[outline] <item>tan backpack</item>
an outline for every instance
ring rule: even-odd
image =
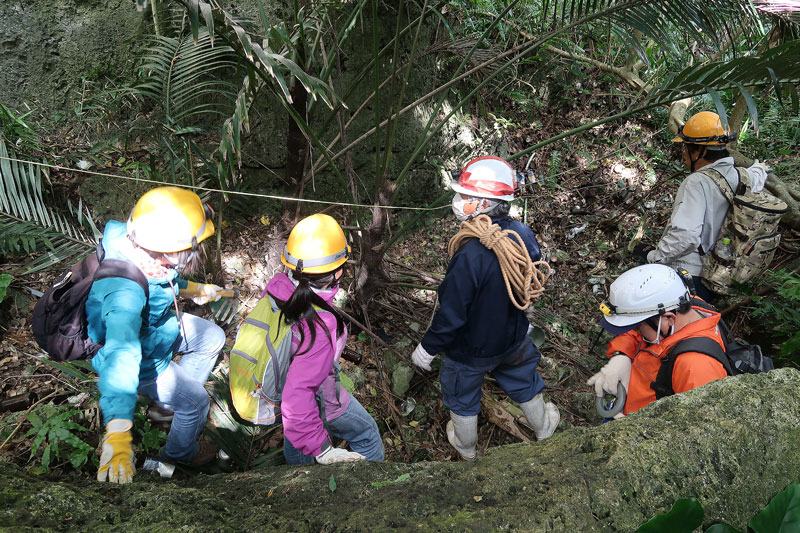
[[[731,187],[722,174],[715,170],[707,168],[699,170],[713,180],[730,204],[729,208],[713,250],[704,254],[701,252],[703,265],[701,275],[707,287],[718,294],[731,294],[733,283],[745,283],[766,270],[771,262],[780,241],[779,225],[782,215],[789,209],[786,203],[763,190],[756,193],[752,191],[749,173],[744,168],[736,167],[739,177],[738,195]]]

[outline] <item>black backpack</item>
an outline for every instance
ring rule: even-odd
[[[67,361],[89,358],[96,354],[102,345],[92,342],[87,333],[87,321],[85,305],[94,280],[116,277],[126,278],[136,282],[143,290],[147,301],[149,297],[149,288],[147,280],[142,271],[134,264],[123,260],[111,259],[104,259],[104,251],[100,240],[96,253],[88,256],[73,266],[58,278],[54,285],[48,289],[38,301],[33,311],[32,328],[37,342],[49,355],[52,360]],[[145,305],[142,316],[146,319],[149,307]]]
[[[707,337],[693,337],[677,342],[668,353],[660,358],[662,363],[655,380],[650,386],[655,392],[657,399],[674,394],[672,386],[672,378],[674,363],[678,356],[686,352],[695,352],[702,353],[715,359],[721,363],[729,376],[744,374],[755,374],[775,369],[771,358],[764,356],[759,345],[754,345],[733,337],[727,324],[720,317],[719,325],[725,348],[724,350],[716,341]],[[707,310],[716,311],[713,306],[701,299],[692,297],[690,301],[693,305]]]

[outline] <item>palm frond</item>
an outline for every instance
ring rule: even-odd
[[[200,37],[203,31],[210,28],[251,65],[255,74],[260,77],[282,95],[286,102],[292,102],[287,77],[302,84],[313,100],[320,99],[330,107],[335,96],[331,88],[323,81],[307,73],[290,58],[296,42],[299,37],[295,29],[291,32],[281,26],[270,27],[268,32],[269,38],[259,42],[252,31],[242,21],[235,18],[215,3],[204,2],[197,0],[180,0],[187,11],[193,35]],[[197,15],[198,11],[203,14],[203,20]],[[206,27],[200,27],[203,22]]]
[[[196,43],[187,35],[176,37],[155,37],[147,50],[140,71],[144,81],[135,88],[137,92],[161,106],[170,123],[180,126],[186,126],[214,115],[227,115],[236,94],[237,84],[232,83],[223,73],[237,69],[238,65],[229,46],[215,46],[207,30],[201,29]]]
[[[556,29],[582,25],[598,20],[607,20],[637,31],[645,37],[670,50],[677,50],[679,45],[678,39],[690,39],[709,46],[717,47],[724,36],[736,33],[737,28],[754,28],[753,23],[742,26],[742,22],[758,19],[758,15],[750,0],[597,0],[593,1],[577,0],[550,0],[544,3],[541,16],[542,33]]]
[[[76,207],[68,203],[68,213],[64,214],[51,206],[43,195],[42,180],[43,171],[41,166],[18,161],[13,150],[8,149],[4,141],[0,138],[0,251],[5,253],[18,252],[34,253],[44,246],[47,251],[25,266],[25,272],[29,273],[48,268],[68,259],[76,259],[90,252],[95,246],[100,233],[92,221],[87,209],[81,203]]]
[[[240,470],[245,470],[268,466],[272,466],[284,463],[282,447],[272,448],[262,452],[264,441],[277,431],[280,425],[276,424],[271,426],[256,426],[242,421],[234,414],[227,377],[227,370],[223,370],[223,374],[219,377],[213,376],[213,383],[210,394],[214,401],[209,411],[210,417],[213,423],[206,427],[206,432],[213,441],[230,456],[233,466]]]
[[[672,96],[679,97],[686,93],[696,93],[706,91],[710,88],[722,89],[756,85],[772,84],[776,90],[776,97],[782,98],[782,84],[793,86],[800,82],[800,41],[792,41],[768,50],[760,56],[744,57],[728,61],[719,61],[688,67],[672,76],[648,95],[648,100],[663,100]]]

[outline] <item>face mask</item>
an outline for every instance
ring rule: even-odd
[[[163,254],[163,256],[167,261],[173,265],[172,267],[180,273],[192,262],[196,254],[196,250],[192,250],[188,255],[182,252],[178,252],[171,254]]]
[[[334,279],[332,283],[328,287],[324,288],[319,288],[315,287],[312,283],[309,283],[309,289],[313,292],[320,295],[328,294],[332,291],[337,292],[339,288],[339,279]],[[291,274],[289,278],[295,288],[299,286],[299,281],[294,278]]]
[[[452,210],[457,219],[462,222],[473,218],[481,214],[489,212],[497,205],[497,201],[481,198],[466,198],[458,193],[453,197],[452,204]]]

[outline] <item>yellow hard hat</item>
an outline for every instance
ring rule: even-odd
[[[281,257],[281,262],[291,269],[300,272],[315,274],[332,272],[345,263],[351,250],[347,244],[343,230],[334,218],[324,214],[315,214],[302,220],[292,229]]]
[[[178,187],[167,186],[153,189],[144,194],[136,204],[127,222],[128,233],[136,244],[147,250],[164,253],[173,253],[192,248],[215,233],[215,229],[211,218],[213,213],[209,207],[203,203],[198,195],[192,191]]]
[[[680,129],[677,136],[672,139],[672,142],[724,147],[728,143],[735,139],[736,135],[723,129],[719,115],[713,112],[703,111],[692,116]]]

